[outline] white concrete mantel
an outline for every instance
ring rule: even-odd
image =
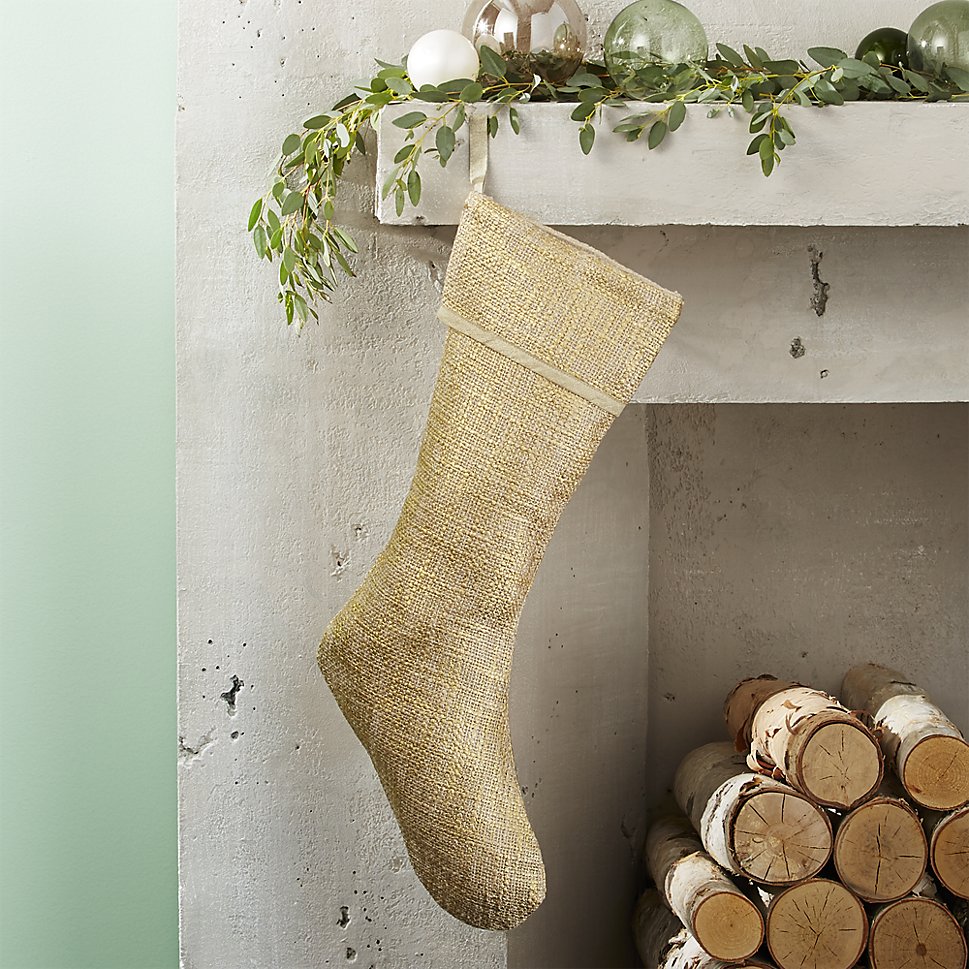
[[[592,153],[581,154],[570,103],[539,103],[518,105],[522,131],[515,136],[506,120],[490,143],[486,191],[499,201],[546,224],[648,226],[677,225],[755,226],[957,226],[969,223],[969,103],[851,102],[841,107],[790,107],[785,109],[799,141],[782,153],[782,164],[766,179],[757,160],[746,156],[749,117],[738,105],[709,118],[710,105],[689,105],[684,125],[658,148],[650,151],[643,140],[630,143],[612,130],[625,116],[658,110],[663,106],[632,102],[626,107],[605,108]],[[420,166],[424,187],[421,203],[397,216],[393,197],[376,199],[378,219],[386,224],[456,225],[469,185],[468,126],[460,130],[455,153],[444,170],[430,157]],[[383,185],[406,133],[392,122],[419,104],[390,105],[379,116],[377,186]],[[473,109],[507,118],[506,110],[483,103]],[[427,104],[426,113],[434,119],[436,104]]]
[[[610,130],[628,109],[610,109],[590,156],[581,154],[569,103],[520,105],[521,132],[517,137],[506,123],[489,143],[488,195],[547,224],[558,225],[609,252],[622,240],[624,262],[685,295],[685,313],[633,401],[648,403],[869,403],[969,400],[969,328],[966,323],[967,268],[963,227],[969,220],[969,103],[858,102],[839,108],[790,108],[799,143],[783,152],[783,162],[769,179],[745,152],[750,136],[744,111],[707,118],[708,106],[690,105],[687,123],[658,149],[649,152],[643,142],[630,144]],[[424,188],[420,205],[397,216],[392,199],[374,198],[379,221],[413,227],[456,224],[469,188],[469,129],[465,125],[446,169],[429,157],[421,167]],[[406,133],[392,122],[414,106],[389,106],[379,119],[376,185],[382,185]],[[724,246],[736,255],[732,280],[717,279]]]

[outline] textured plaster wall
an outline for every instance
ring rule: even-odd
[[[715,604],[714,563],[737,573],[744,563],[709,535],[718,528],[702,499],[726,487],[719,463],[765,462],[794,433],[781,412],[764,411],[755,434],[734,421],[730,455],[710,442],[708,410],[683,411],[683,434],[634,408],[617,424],[567,515],[525,611],[514,685],[513,728],[526,796],[547,855],[552,889],[543,910],[507,940],[462,926],[436,908],[414,877],[368,760],[326,692],[313,660],[321,628],[361,579],[392,529],[413,467],[443,334],[433,316],[453,231],[379,228],[370,215],[374,198],[365,165],[346,194],[346,210],[362,247],[361,274],[301,337],[282,326],[270,279],[243,235],[245,214],[265,183],[280,136],[369,72],[371,55],[394,57],[425,29],[460,23],[462,2],[323,5],[295,0],[180,3],[178,202],[179,737],[182,961],[186,969],[315,969],[322,966],[398,967],[611,966],[631,964],[624,928],[642,825],[643,788],[660,784],[668,759],[646,760],[646,745],[666,756],[716,714],[705,692],[720,693],[725,683],[699,681],[733,646]],[[585,230],[582,237],[686,292],[714,259],[717,275],[704,283],[678,367],[716,373],[719,353],[740,369],[734,346],[741,319],[719,332],[717,302],[748,301],[752,330],[774,305],[748,268],[759,252],[742,230],[687,231],[667,246],[662,230]],[[695,1],[712,35],[734,42],[751,37],[781,51],[821,40],[847,44],[877,22],[907,23],[916,5],[895,0],[870,8],[827,2],[779,12],[775,2]],[[832,608],[830,624],[895,602],[900,546],[916,565],[917,524],[882,526],[873,518],[868,527],[888,529],[878,543],[858,524],[864,553],[840,584],[825,585]],[[803,587],[775,576],[750,597],[751,623],[762,646],[793,589],[812,596],[831,557],[799,572]],[[886,522],[893,511],[892,476],[877,475],[879,450],[866,436],[866,461],[850,465],[865,482],[853,484],[847,467],[833,462],[830,471],[861,517],[867,488]],[[777,518],[774,533],[757,532],[745,548],[752,558],[775,546],[798,548],[781,510],[796,510],[779,484],[764,502]],[[919,541],[936,556],[933,578],[965,576],[965,554],[938,532]],[[910,449],[889,468],[912,494],[928,483],[930,462]],[[646,428],[667,458],[652,469],[667,497],[649,509]],[[694,573],[707,584],[706,616],[678,616]],[[845,327],[868,297],[866,286],[845,285],[836,293]],[[965,466],[964,410],[945,411],[953,455]],[[698,464],[682,497],[676,498],[674,457],[684,447]],[[813,441],[838,442],[846,410],[827,411]],[[922,415],[905,423],[907,437],[931,448],[932,421]],[[941,507],[965,501],[965,482],[950,468]],[[587,5],[597,36],[620,4]],[[647,563],[652,554],[649,649],[661,664],[647,671]],[[658,700],[686,682],[696,686],[695,702]],[[799,264],[777,286],[805,289],[806,267]],[[928,280],[964,300],[964,277]],[[824,508],[825,478],[817,476],[809,492],[815,507]],[[802,642],[815,610],[804,602],[797,619]],[[963,618],[953,622],[939,639],[948,649]],[[882,244],[899,260],[912,241]],[[699,530],[705,541],[681,547],[681,535]],[[785,364],[797,361],[782,343],[775,350]],[[645,735],[647,716],[667,733]],[[788,470],[789,488],[803,480]]]

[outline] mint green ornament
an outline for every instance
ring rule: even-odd
[[[618,86],[632,96],[636,95],[636,72],[656,63],[676,64],[707,61],[709,50],[708,40],[702,24],[690,10],[674,0],[637,0],[619,12],[606,32],[603,45],[606,67]]]
[[[908,57],[912,69],[929,73],[940,74],[945,66],[969,72],[969,0],[942,0],[922,10],[911,26],[908,37]]]

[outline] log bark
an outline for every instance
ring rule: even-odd
[[[766,675],[742,681],[728,696],[724,708],[728,729],[739,750],[748,751],[748,765],[754,770],[781,776],[793,786],[819,804],[848,810],[876,792],[882,777],[882,756],[877,740],[864,724],[835,698],[818,690]]]
[[[967,962],[966,937],[952,913],[939,900],[925,896],[913,895],[879,908],[872,919],[869,947],[869,960],[872,969],[965,969]]]
[[[842,819],[835,834],[833,857],[838,876],[845,885],[867,902],[887,902],[899,899],[911,893],[925,874],[928,857],[928,844],[920,819],[908,802],[899,797],[882,793],[857,807]]]
[[[969,747],[960,731],[916,684],[897,671],[873,664],[867,664],[850,669],[843,680],[842,698],[850,707],[864,712],[879,735],[886,759],[891,763],[910,797],[923,807],[939,811],[950,811],[969,803]]]
[[[852,969],[864,953],[868,937],[868,920],[860,899],[840,883],[825,879],[808,879],[777,894],[770,901],[767,918],[767,944],[772,957],[781,969]]]
[[[925,812],[924,822],[929,841],[929,856],[933,872],[944,888],[961,899],[969,899],[969,806],[948,813]]]
[[[633,928],[637,949],[646,969],[727,969],[731,967],[748,967],[752,969],[777,969],[772,963],[756,957],[729,963],[720,960],[706,952],[665,904],[659,893],[649,889],[641,897],[637,905],[633,921]]]
[[[675,798],[698,832],[705,850],[727,870],[767,885],[790,884],[816,875],[830,857],[833,839],[830,821],[824,811],[785,783],[747,770],[744,758],[733,750],[731,743],[712,743],[696,749],[685,757],[677,770],[674,782]]]
[[[707,952],[720,959],[732,962],[753,956],[762,945],[764,938],[764,923],[759,910],[749,898],[741,892],[720,866],[703,849],[699,838],[688,819],[680,813],[667,812],[657,816],[648,830],[645,852],[651,877],[674,913]]]

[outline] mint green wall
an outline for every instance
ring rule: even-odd
[[[4,202],[0,231],[0,775],[0,963],[1,969],[151,969],[177,966],[175,727],[173,400],[173,151],[175,4],[115,0],[4,2],[0,34],[0,169]]]

